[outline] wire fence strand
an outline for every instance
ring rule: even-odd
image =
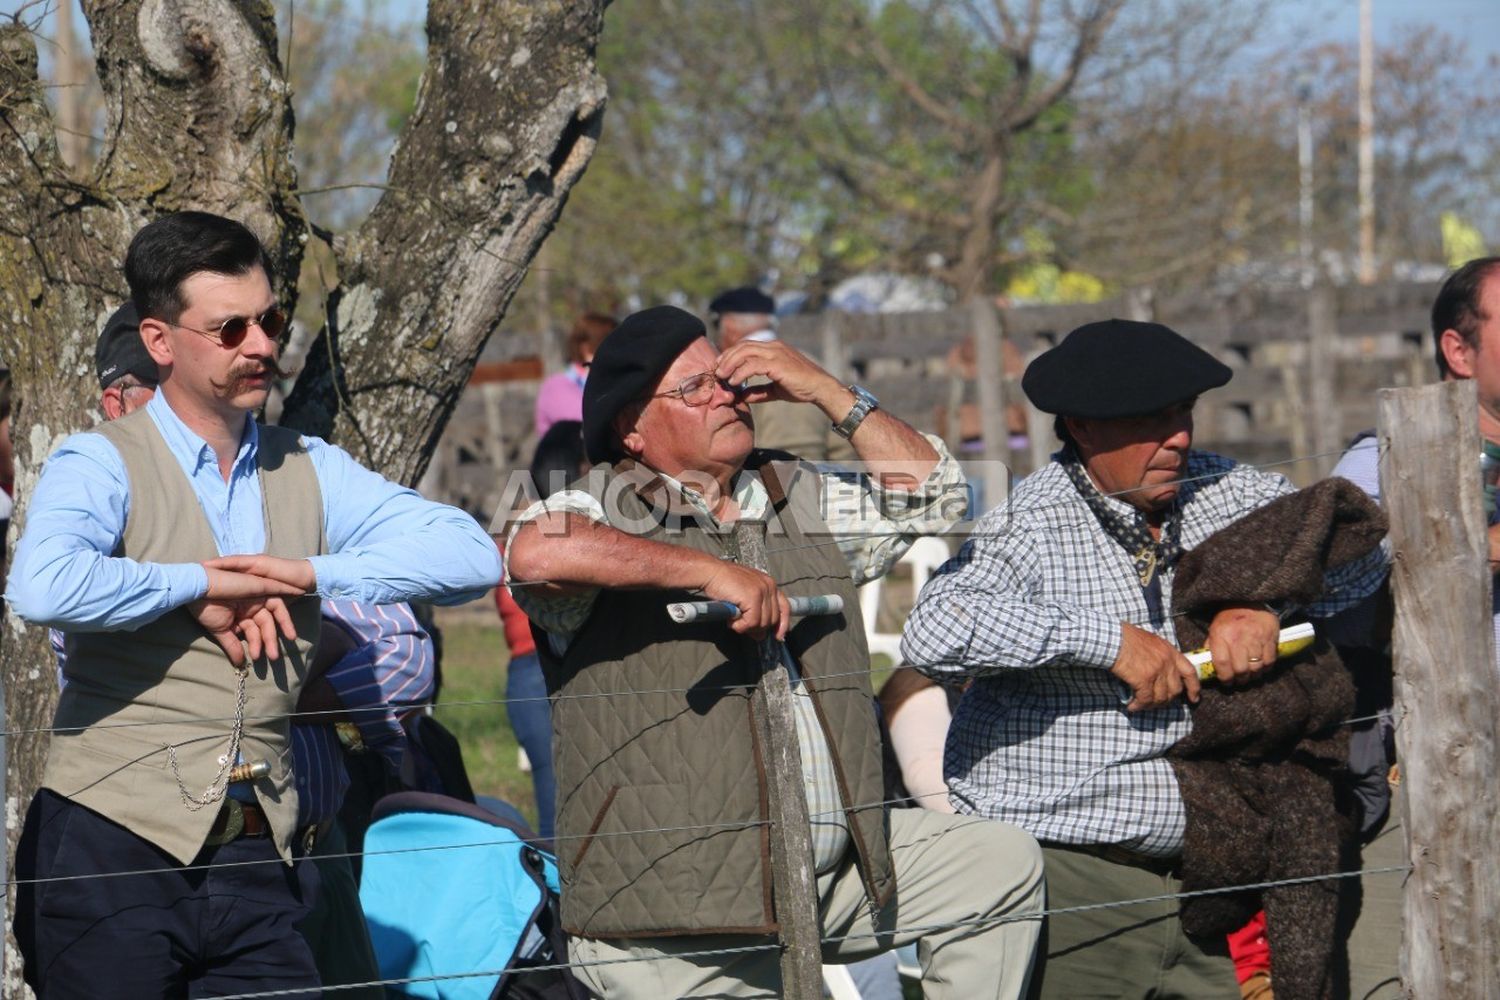
[[[1305,876],[1097,903],[1045,909],[1028,913],[1010,914],[901,928],[895,931],[874,931],[821,937],[821,943],[827,944],[853,940],[890,938],[894,933],[919,937],[964,928],[987,929],[1012,923],[1025,922],[1075,914],[1234,893],[1254,891],[1351,878],[1410,872],[1412,865],[1399,865]],[[769,943],[673,953],[669,956],[641,956],[460,972],[420,977],[379,979],[360,983],[320,987],[325,992],[472,978],[498,978],[503,974],[518,975],[657,961],[667,958],[710,958],[782,949],[780,943]],[[302,988],[274,990],[228,995],[219,1000],[266,1000],[277,997],[305,995],[309,990]]]

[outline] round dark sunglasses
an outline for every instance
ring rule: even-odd
[[[273,341],[278,339],[287,327],[286,313],[278,306],[274,306],[257,317],[234,316],[225,320],[214,330],[205,330],[177,323],[167,324],[196,333],[231,349],[239,346],[245,339],[252,325],[257,326]]]

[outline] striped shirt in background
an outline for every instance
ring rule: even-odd
[[[324,674],[361,734],[368,751],[380,753],[398,772],[408,745],[401,718],[428,705],[435,693],[436,665],[433,643],[408,604],[375,605],[345,600],[323,600],[321,610],[324,626],[344,629],[356,646]],[[292,727],[293,771],[299,798],[299,826],[326,821],[338,811],[350,783],[343,759],[344,751],[332,724],[299,723]]]

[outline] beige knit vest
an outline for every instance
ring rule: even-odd
[[[237,676],[226,655],[184,609],[175,609],[134,631],[67,634],[66,686],[61,697],[42,785],[115,821],[185,864],[201,850],[220,807],[215,803],[193,811],[184,803],[166,749],[174,745],[183,783],[192,795],[201,795],[217,773],[228,744],[236,704]],[[190,483],[147,411],[143,410],[97,428],[120,450],[129,480],[130,510],[116,557],[159,563],[201,562],[219,555],[208,521]],[[313,655],[320,621],[318,598],[306,596],[289,604],[298,638],[282,642],[280,659],[250,666],[241,755],[246,762],[267,761],[271,772],[254,782],[255,795],[268,816],[278,851],[289,860],[298,803],[291,773],[290,719]],[[322,498],[312,463],[295,431],[261,425],[257,457],[268,554],[297,559],[326,552]]]

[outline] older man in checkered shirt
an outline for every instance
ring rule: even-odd
[[[1171,609],[1175,559],[1219,529],[1294,489],[1285,478],[1190,449],[1196,396],[1229,380],[1231,370],[1163,325],[1113,320],[1083,326],[1031,363],[1022,385],[1037,408],[1056,415],[1062,451],[1018,486],[1008,502],[986,514],[960,553],[937,573],[922,593],[902,639],[904,658],[935,678],[952,683],[974,678],[949,731],[944,770],[956,810],[1016,823],[1043,842],[1051,909],[1173,894],[1185,823],[1184,807],[1165,752],[1188,732],[1199,686],[1196,671],[1177,648]],[[1239,997],[1223,939],[1193,940],[1184,935],[1172,901],[1054,915],[1049,919],[1033,993],[1049,997]],[[1220,682],[1242,684],[1275,662],[1280,608],[1226,605],[1214,618],[1208,640]],[[1323,617],[1374,591],[1384,573],[1378,552],[1331,575],[1322,601],[1304,613]]]

